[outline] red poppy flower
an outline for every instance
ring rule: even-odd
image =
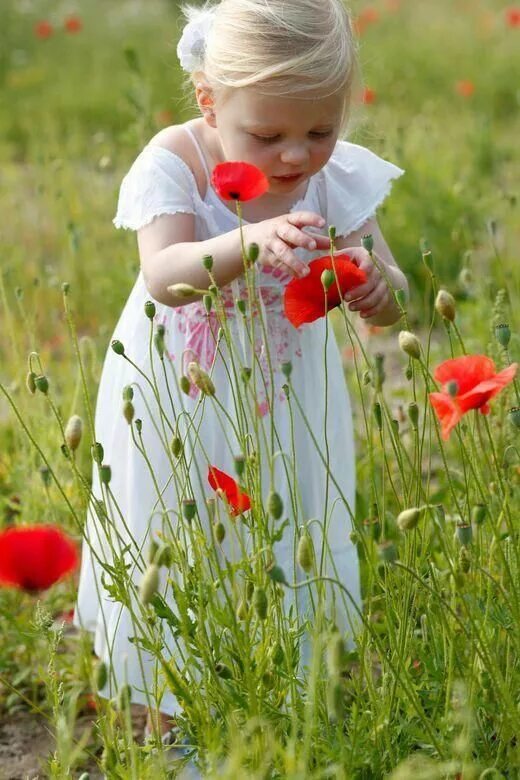
[[[372,89],[368,87],[365,87],[361,95],[361,102],[365,104],[373,104],[376,99],[376,92]]]
[[[379,20],[380,16],[379,11],[375,8],[369,7],[360,12],[360,13],[353,21],[353,28],[356,35],[361,36],[369,25],[375,23]]]
[[[43,40],[49,38],[54,33],[54,29],[51,23],[47,21],[43,20],[35,24],[34,29],[34,33],[36,37]]]
[[[514,28],[520,27],[520,7],[510,7],[505,10],[506,23],[509,27]]]
[[[325,315],[324,297],[325,293],[321,279],[324,270],[333,270],[332,256],[324,256],[311,261],[308,266],[311,272],[305,277],[294,278],[286,285],[284,295],[284,308],[287,319],[297,328],[304,323],[312,322]],[[366,273],[358,268],[347,254],[334,255],[334,263],[336,279],[327,292],[327,312],[339,305],[342,301],[346,292],[366,281]]]
[[[461,80],[456,83],[455,88],[458,94],[465,98],[469,98],[474,94],[475,90],[475,86],[473,82],[469,80]]]
[[[78,553],[75,543],[58,528],[50,525],[12,527],[0,533],[0,585],[16,587],[31,593],[47,589],[65,575],[72,572],[78,564]]]
[[[515,378],[517,367],[517,363],[512,364],[497,374],[493,360],[485,355],[470,355],[447,360],[438,366],[434,372],[434,379],[444,385],[443,391],[430,393],[429,398],[441,424],[442,439],[447,440],[452,430],[465,413],[473,409],[479,409],[482,414],[490,413],[489,401]],[[456,392],[453,397],[447,390],[446,385],[450,382],[456,382]]]
[[[208,480],[211,487],[215,490],[221,490],[227,502],[231,509],[231,514],[234,516],[243,513],[251,508],[251,504],[250,497],[245,493],[241,492],[239,486],[233,478],[224,472],[211,465],[208,468]]]
[[[264,173],[254,165],[244,162],[226,162],[217,165],[214,169],[212,175],[212,184],[220,197],[226,200],[238,200],[243,202],[257,198],[264,194],[269,188],[268,180]]]
[[[83,26],[82,20],[77,16],[68,16],[64,23],[64,29],[69,33],[74,34],[79,32],[82,30]]]

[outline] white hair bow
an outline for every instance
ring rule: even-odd
[[[213,24],[214,16],[214,9],[209,9],[198,13],[185,27],[177,48],[177,53],[181,66],[186,72],[191,73],[202,65],[207,37]]]

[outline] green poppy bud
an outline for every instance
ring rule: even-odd
[[[381,531],[381,526],[379,518],[377,514],[373,514],[373,515],[363,520],[363,526],[367,533],[369,537],[377,541],[380,537]],[[377,511],[377,507],[375,507],[375,511]]]
[[[100,690],[105,687],[108,677],[108,671],[106,663],[104,661],[100,661],[97,665],[95,679],[96,690]]]
[[[258,259],[260,251],[260,246],[256,243],[251,243],[248,249],[248,259],[251,264],[255,263]]]
[[[168,292],[175,296],[179,298],[190,298],[198,294],[198,290],[190,284],[182,283],[176,283],[167,287]]]
[[[421,353],[420,342],[416,335],[408,331],[404,330],[399,333],[398,340],[400,349],[414,359],[420,359]]]
[[[281,364],[281,370],[284,375],[287,379],[290,379],[292,372],[292,362],[290,361],[286,361]]]
[[[371,253],[373,251],[374,241],[373,243],[373,238],[371,234],[367,234],[361,237],[361,243],[363,247],[367,252]]]
[[[267,510],[270,515],[275,519],[280,519],[283,512],[283,502],[280,496],[277,492],[273,490],[269,494],[267,501]]]
[[[81,418],[77,415],[72,415],[68,421],[65,429],[64,436],[67,446],[71,451],[75,451],[79,445],[82,437],[83,423]]]
[[[260,620],[265,620],[267,616],[268,602],[267,595],[265,591],[262,587],[255,586],[253,593],[252,600],[252,604],[255,612],[257,616]]]
[[[134,417],[135,411],[132,401],[126,400],[123,404],[123,415],[129,426],[132,422]]]
[[[209,518],[211,523],[215,521],[214,520],[216,515],[216,498],[210,497],[205,499],[206,506]]]
[[[156,307],[154,302],[149,300],[147,300],[144,305],[144,309],[146,317],[152,321],[156,313]]]
[[[123,388],[123,401],[132,401],[134,396],[134,391],[131,385],[128,385]]]
[[[400,513],[397,518],[397,525],[401,531],[406,531],[413,530],[417,525],[420,518],[421,512],[419,508],[414,507],[405,510]]]
[[[102,463],[104,456],[104,451],[102,446],[99,442],[95,442],[91,448],[91,454],[94,461],[100,464]]]
[[[248,602],[252,600],[253,595],[255,586],[253,581],[247,579],[245,592]]]
[[[226,530],[224,524],[219,521],[214,523],[213,527],[215,538],[218,544],[222,544],[225,538],[226,534]]]
[[[325,269],[322,273],[320,278],[323,287],[325,291],[328,291],[334,282],[335,280],[335,276],[334,272],[330,269]]]
[[[242,299],[237,299],[235,303],[236,307],[242,315],[245,315],[247,310],[246,301]]]
[[[267,573],[272,581],[279,584],[288,585],[287,580],[284,572],[282,568],[278,565],[274,565],[269,568]]]
[[[184,394],[189,395],[191,390],[191,385],[190,381],[187,376],[183,375],[180,378],[179,382],[180,386],[181,389]]]
[[[469,573],[471,566],[471,556],[465,545],[461,547],[459,553],[458,566],[460,571],[465,574]]]
[[[247,367],[242,367],[241,372],[241,376],[244,383],[248,383],[251,377],[252,372],[251,368]]]
[[[108,485],[111,480],[111,467],[107,464],[103,464],[100,468],[100,480],[103,484]]]
[[[34,395],[36,391],[36,382],[35,384],[36,375],[33,371],[29,371],[26,376],[26,386],[29,392]]]
[[[419,411],[418,404],[415,402],[410,402],[408,406],[408,415],[414,429],[418,428]]]
[[[232,678],[232,673],[228,666],[220,662],[215,665],[215,671],[218,676],[222,679],[228,680]]]
[[[456,308],[455,300],[453,297],[448,291],[441,289],[438,293],[435,302],[435,307],[438,313],[444,318],[452,322],[455,320]]]
[[[328,229],[328,233],[330,240],[334,241],[336,237],[336,228],[334,225],[330,225]]]
[[[380,433],[382,429],[382,410],[381,405],[377,400],[373,405],[373,411],[377,426]]]
[[[118,355],[124,355],[125,350],[124,346],[121,341],[117,340],[114,340],[111,342],[111,346],[114,352]]]
[[[471,514],[471,523],[477,525],[482,525],[485,520],[487,512],[487,506],[484,504],[475,504],[472,509]]]
[[[202,259],[202,262],[205,269],[209,272],[212,270],[213,266],[213,257],[210,255],[204,255]]]
[[[206,293],[203,297],[203,302],[204,308],[207,314],[211,312],[213,305],[213,299],[211,295]]]
[[[188,498],[182,500],[182,512],[183,516],[188,522],[192,522],[196,514],[197,509],[196,502],[193,498]]]
[[[139,594],[141,603],[145,605],[149,603],[159,587],[159,568],[156,563],[151,563],[147,568],[141,580],[139,587]]]
[[[495,327],[495,335],[498,342],[505,348],[508,346],[511,337],[511,333],[509,325],[505,324],[500,324]]]
[[[182,441],[178,436],[174,436],[171,442],[171,450],[174,457],[179,458],[183,451],[183,445]]]
[[[165,350],[164,333],[158,329],[153,338],[155,348],[161,360],[163,359]]]
[[[296,557],[298,563],[302,570],[308,573],[312,571],[314,563],[314,551],[311,537],[307,530],[305,530],[300,537],[298,544]]]
[[[135,421],[135,427],[139,435],[140,433],[141,435],[142,427],[142,420],[139,418],[138,417]]]
[[[272,662],[275,667],[279,667],[283,663],[285,656],[283,649],[279,642],[276,642],[272,647],[269,653],[270,658]]]
[[[34,378],[35,386],[39,391],[46,395],[48,392],[49,387],[49,383],[47,377],[43,375],[39,375]]]
[[[406,368],[405,372],[405,376],[409,382],[413,377],[413,369],[411,364],[409,364]]]
[[[399,422],[397,419],[393,418],[391,420],[391,424],[393,432],[395,437],[399,437]]]

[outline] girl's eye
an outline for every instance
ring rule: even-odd
[[[332,131],[327,131],[323,132],[316,132],[310,134],[316,138],[324,138],[329,137],[332,133]]]
[[[278,135],[272,136],[267,136],[253,135],[254,138],[260,141],[265,143],[269,143],[275,141],[280,137]],[[332,131],[328,131],[324,132],[312,132],[309,134],[315,138],[321,139],[328,137],[332,134]]]

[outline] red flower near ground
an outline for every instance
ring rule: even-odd
[[[438,366],[434,372],[434,379],[444,386],[443,391],[430,393],[429,398],[440,422],[442,438],[447,441],[452,430],[465,413],[473,409],[479,409],[482,414],[490,413],[489,401],[514,379],[517,369],[517,363],[512,364],[497,374],[493,360],[485,355],[469,355],[447,360]],[[452,396],[446,387],[449,382],[456,382],[456,393]]]
[[[244,162],[226,162],[217,165],[214,169],[212,175],[212,184],[220,197],[226,200],[238,200],[243,202],[257,198],[264,194],[269,188],[268,180],[264,173],[254,165]]]
[[[81,31],[83,27],[82,20],[77,16],[68,16],[64,23],[64,28],[67,33],[75,34]]]
[[[31,593],[47,589],[64,576],[74,571],[78,563],[78,553],[75,543],[58,528],[50,525],[12,527],[0,533],[0,585],[15,587]]]
[[[34,33],[36,37],[43,40],[51,37],[54,32],[54,28],[50,22],[43,20],[35,24],[34,29]]]
[[[211,487],[217,491],[222,491],[221,495],[225,498],[231,510],[233,516],[243,513],[251,508],[251,502],[249,496],[241,491],[236,481],[229,475],[213,466],[208,466],[208,481]]]
[[[468,98],[474,94],[475,90],[475,86],[473,82],[469,80],[461,80],[456,83],[455,88],[457,93],[463,97]]]
[[[312,322],[325,315],[325,293],[321,279],[324,270],[334,270],[332,256],[324,256],[311,261],[308,266],[311,272],[305,277],[294,278],[286,285],[284,295],[284,308],[287,319],[297,328],[304,323]],[[358,268],[347,254],[334,255],[335,280],[327,292],[327,313],[341,303],[346,292],[366,281],[366,273]]]
[[[365,87],[361,95],[361,102],[365,104],[373,104],[376,99],[376,92],[372,89],[368,87]]]
[[[507,25],[512,28],[516,28],[520,27],[520,7],[510,7],[505,10],[505,16]]]

